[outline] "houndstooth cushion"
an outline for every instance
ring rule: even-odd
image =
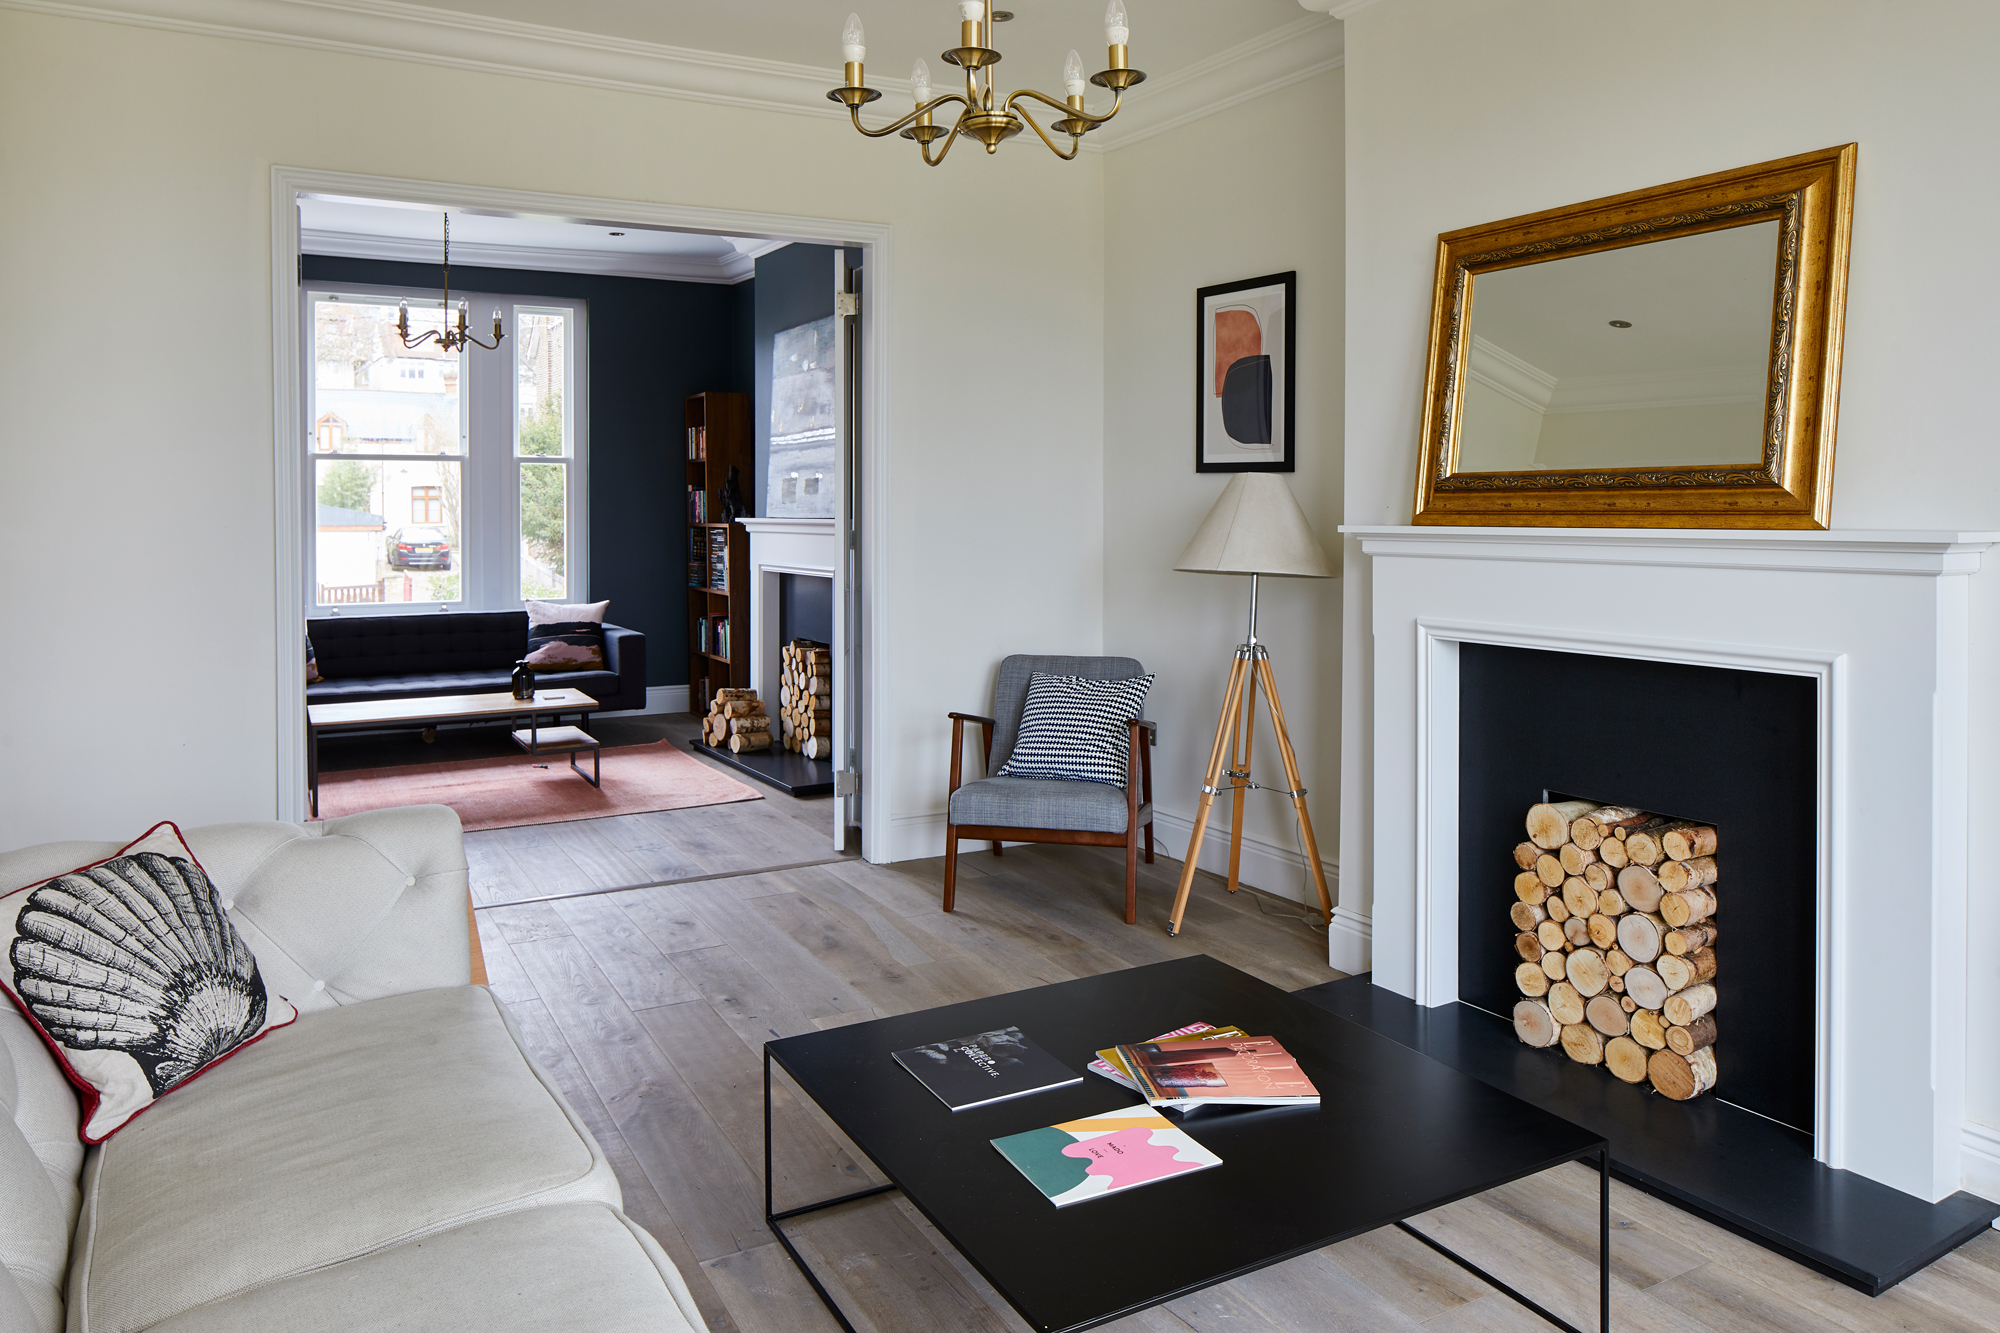
[[[997,776],[1094,782],[1120,787],[1126,785],[1129,738],[1126,724],[1139,716],[1154,676],[1150,674],[1119,680],[1094,680],[1079,676],[1032,673],[1018,733],[1011,755]]]

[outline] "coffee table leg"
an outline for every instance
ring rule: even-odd
[[[308,791],[310,817],[316,820],[319,816],[318,791],[318,728],[309,722]]]
[[[1570,1333],[1584,1332],[1490,1273],[1403,1221],[1396,1221],[1394,1225],[1482,1280],[1551,1324]],[[1600,1333],[1610,1333],[1609,1205],[1610,1160],[1608,1142],[1599,1151],[1600,1163]]]
[[[774,1211],[772,1156],[772,1110],[771,1087],[772,1061],[768,1046],[764,1053],[764,1177],[767,1228],[775,1235],[828,1311],[846,1333],[856,1333],[854,1327],[813,1272],[809,1264],[778,1223],[788,1219],[898,1189],[894,1184],[884,1184],[838,1197],[778,1212]]]

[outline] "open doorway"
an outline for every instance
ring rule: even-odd
[[[603,707],[486,730],[489,740],[581,731],[593,743],[553,755],[547,771],[587,770],[628,733],[693,731],[705,714],[682,662],[704,647],[726,664],[744,651],[724,623],[699,626],[687,609],[694,538],[720,515],[694,512],[695,494],[680,474],[689,445],[681,417],[685,402],[703,394],[756,396],[757,361],[738,334],[760,261],[789,247],[829,247],[857,262],[887,246],[885,227],[611,201],[574,199],[281,169],[274,172],[274,278],[277,357],[277,560],[280,570],[280,809],[306,816],[316,771],[305,681],[291,672],[301,629],[330,641],[353,639],[360,622],[400,621],[392,636],[371,625],[361,656],[383,658],[382,644],[447,625],[460,642],[490,630],[479,618],[522,614],[530,601],[574,607],[611,602],[599,619],[620,629],[628,658]],[[858,582],[867,532],[853,503],[856,557],[835,570],[847,721],[866,692],[874,596]],[[828,490],[852,500],[864,485],[860,458],[876,447],[863,392],[842,390],[842,471],[824,480]],[[820,802],[821,847],[876,843],[850,797]],[[763,461],[746,457],[731,498],[743,518],[765,512]],[[836,765],[850,791],[877,750],[865,728],[852,728]],[[453,328],[463,299],[477,344],[446,349],[420,340],[427,327]],[[450,721],[426,718],[399,731],[469,748]],[[873,341],[857,299],[841,333],[850,357]],[[451,213],[451,306],[443,305],[443,228]],[[453,664],[414,661],[406,675],[471,676]],[[629,650],[642,641],[646,667],[634,686]],[[639,288],[688,298],[647,302],[629,298]],[[602,791],[583,774],[571,794]],[[497,682],[438,679],[436,688]],[[493,316],[506,336],[491,348]]]

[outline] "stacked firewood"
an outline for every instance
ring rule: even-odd
[[[794,639],[782,647],[781,659],[780,712],[782,736],[786,748],[815,759],[832,758],[832,660],[828,645],[805,639]]]
[[[1514,1031],[1530,1047],[1556,1046],[1580,1064],[1602,1064],[1627,1084],[1649,1084],[1670,1099],[1687,1100],[1715,1086],[1716,834],[1712,827],[1586,800],[1533,805],[1526,819],[1529,840],[1514,848],[1516,902],[1511,909],[1518,956]]]
[[[772,744],[772,721],[754,688],[721,688],[716,690],[703,726],[703,740],[714,748],[726,748],[737,753],[769,749]]]

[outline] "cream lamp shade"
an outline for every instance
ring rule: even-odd
[[[1308,520],[1281,477],[1272,473],[1237,473],[1230,481],[1178,558],[1175,567],[1179,571],[1325,578],[1338,575]]]

